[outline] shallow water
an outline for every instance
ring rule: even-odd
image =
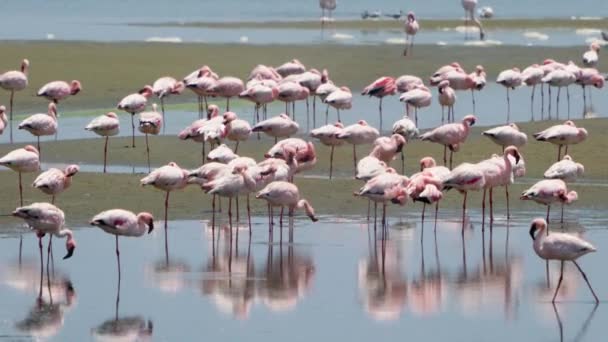
[[[599,341],[606,332],[601,323],[608,315],[604,307],[591,304],[591,295],[574,267],[567,267],[557,315],[549,301],[553,288],[547,288],[545,266],[534,254],[528,232],[530,218],[543,214],[541,208],[520,212],[507,226],[504,218],[482,231],[478,211],[472,211],[467,230],[462,234],[457,212],[441,212],[435,237],[432,220],[425,223],[423,237],[418,208],[391,219],[387,241],[381,241],[380,229],[374,239],[373,228],[359,218],[324,217],[315,225],[297,218],[291,237],[286,226],[282,239],[276,226],[272,243],[268,243],[267,220],[255,216],[251,241],[244,226],[239,229],[238,245],[234,232],[232,245],[224,227],[213,234],[204,221],[170,221],[167,256],[161,220],[153,234],[141,238],[120,240],[122,271],[118,315],[124,336],[166,341],[206,338],[270,340],[294,339],[300,341],[346,335],[353,340],[387,339],[406,336],[433,341],[452,340],[497,340],[556,341],[563,333],[563,340]],[[57,341],[90,340],[115,332],[117,280],[113,238],[97,229],[75,227],[79,246],[74,257],[66,261],[59,259],[64,248],[56,241],[54,267],[50,289],[45,275],[42,286],[42,299],[38,300],[40,281],[35,236],[25,235],[21,267],[17,257],[18,238],[9,235],[0,240],[0,330],[8,338],[38,338]],[[606,218],[601,211],[569,210],[567,230],[584,231],[584,237],[600,247],[597,253],[583,257],[581,262],[600,298],[605,299],[608,277],[602,272],[606,253],[600,246],[607,244]],[[554,287],[560,264],[552,262],[550,276]]]

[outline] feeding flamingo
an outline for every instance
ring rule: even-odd
[[[55,201],[55,197],[71,186],[72,178],[75,174],[79,172],[79,166],[74,164],[68,166],[63,170],[52,168],[40,174],[33,182],[32,186],[40,190],[44,193],[52,196],[51,202],[53,205]]]
[[[269,203],[271,207],[281,207],[280,220],[280,226],[282,229],[283,219],[283,212],[285,207],[287,207],[289,217],[293,217],[295,209],[303,208],[312,222],[317,222],[318,218],[315,216],[314,209],[306,199],[301,198],[298,187],[291,183],[283,181],[275,181],[266,186],[256,194],[256,198],[265,200]]]
[[[131,114],[132,132],[132,148],[135,148],[135,127],[134,118],[135,114],[144,111],[147,104],[147,100],[152,96],[153,90],[151,86],[147,85],[138,92],[131,94],[125,97],[118,103],[117,108]]]
[[[139,119],[139,124],[138,128],[140,132],[145,134],[146,148],[147,161],[148,167],[148,172],[152,171],[151,170],[150,161],[150,151],[148,137],[149,134],[155,135],[159,134],[164,122],[164,112],[162,116],[157,110],[157,105],[154,103],[152,106],[152,111],[146,112],[141,112]]]
[[[108,141],[110,136],[116,136],[119,132],[119,120],[117,115],[113,112],[109,112],[94,119],[85,127],[85,130],[92,131],[98,135],[105,137],[104,152],[104,162],[103,173],[106,173],[107,155]]]
[[[0,75],[0,87],[6,90],[10,91],[9,108],[10,132],[10,143],[14,142],[13,141],[12,124],[13,119],[14,103],[14,94],[16,91],[20,91],[26,88],[28,84],[28,71],[30,63],[28,59],[23,59],[22,61],[20,70],[14,70],[8,71]]]
[[[23,148],[17,149],[10,152],[1,158],[0,159],[0,165],[7,167],[18,173],[19,177],[19,193],[20,205],[23,206],[22,173],[31,172],[36,172],[40,170],[40,166],[39,151],[33,146],[27,145]]]

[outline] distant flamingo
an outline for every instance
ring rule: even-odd
[[[8,119],[6,115],[6,108],[4,105],[0,105],[0,135],[3,134],[3,133],[8,123]]]
[[[514,89],[518,87],[522,84],[522,74],[518,68],[511,68],[513,69],[508,69],[501,72],[499,74],[496,81],[497,83],[502,85],[506,88],[507,100],[507,118],[506,122],[510,122],[510,102],[509,89]]]
[[[531,112],[531,120],[534,121],[534,95],[537,84],[542,84],[542,79],[544,76],[544,72],[542,68],[537,64],[533,64],[523,70],[521,74],[522,78],[522,82],[526,85],[532,87],[531,100],[530,110]],[[544,101],[544,94],[542,99],[541,97],[541,102]]]
[[[7,167],[18,173],[19,177],[19,200],[20,206],[23,206],[23,196],[22,177],[22,173],[32,172],[36,172],[40,170],[40,166],[39,151],[33,146],[27,145],[23,148],[17,149],[10,152],[1,158],[0,159],[0,165]]]
[[[439,95],[438,100],[442,108],[442,125],[444,122],[444,111],[445,107],[448,107],[448,122],[450,123],[454,121],[454,105],[456,101],[456,95],[454,89],[450,87],[450,83],[449,80],[442,80],[438,86]]]
[[[37,95],[38,96],[44,97],[53,102],[57,104],[60,101],[65,99],[69,96],[78,94],[82,89],[81,83],[77,80],[72,80],[69,84],[64,81],[53,81],[48,83],[43,86],[38,90]]]
[[[599,56],[600,44],[596,42],[594,42],[590,44],[589,50],[584,53],[582,59],[583,64],[585,67],[592,68],[596,68],[599,60]]]
[[[587,139],[588,133],[586,129],[577,127],[572,121],[568,120],[562,124],[552,126],[540,132],[533,134],[534,138],[539,141],[546,141],[558,146],[558,152],[557,161],[561,160],[561,154],[562,146],[566,146],[565,150],[565,154],[568,154],[568,146],[574,144],[580,143]]]
[[[485,37],[485,33],[482,26],[480,21],[475,17],[475,9],[477,5],[478,0],[461,0],[462,6],[465,12],[464,26],[465,28],[465,39],[469,38],[468,37],[468,31],[466,31],[468,29],[469,21],[471,21],[478,27],[480,34],[480,40],[483,40]]]
[[[402,93],[404,93],[409,91],[413,89],[417,86],[421,86],[424,85],[424,84],[421,78],[413,75],[402,75],[395,80],[395,83],[397,88],[397,92]]]
[[[578,199],[578,195],[576,191],[568,191],[566,184],[562,179],[549,179],[547,180],[542,180],[536,183],[531,187],[523,192],[520,198],[522,200],[532,200],[539,204],[543,204],[547,206],[547,212],[546,221],[549,222],[550,206],[551,208],[552,203],[559,202],[563,204],[570,204]],[[561,223],[563,223],[563,205],[562,207]]]
[[[275,144],[279,137],[288,137],[297,133],[299,129],[298,123],[291,119],[288,115],[284,113],[266,120],[262,121],[258,123],[252,128],[252,132],[263,132],[270,136],[275,138]]]
[[[165,76],[158,79],[154,82],[152,86],[153,92],[160,100],[161,106],[162,118],[163,122],[166,121],[165,115],[165,111],[164,100],[171,95],[176,95],[180,94],[185,88],[184,82],[178,81],[172,77]],[[163,131],[164,133],[164,126]],[[156,112],[156,110],[153,111]]]
[[[164,224],[165,230],[165,237],[167,233],[168,221],[168,211],[169,195],[171,191],[180,190],[186,187],[188,179],[188,172],[180,167],[174,162],[170,162],[170,163],[153,171],[147,176],[140,180],[141,186],[151,185],[158,189],[166,192],[164,209],[165,208]]]
[[[286,77],[291,75],[295,75],[304,73],[306,71],[306,67],[298,60],[297,59],[293,59],[293,60],[287,62],[275,68],[276,72],[281,76],[285,78]]]
[[[336,9],[337,5],[337,1],[335,0],[319,0],[319,5],[322,10],[322,20],[325,20],[325,11],[328,11],[328,15],[330,19],[332,16],[332,11]]]
[[[407,116],[409,117],[409,106],[414,107],[415,111],[415,122],[418,126],[418,118],[417,114],[419,108],[431,106],[432,95],[429,89],[423,85],[421,85],[407,92],[400,95],[400,101],[405,103]]]
[[[323,102],[336,109],[337,113],[337,118],[340,123],[341,121],[340,114],[340,110],[348,109],[352,109],[352,93],[348,87],[343,86],[335,90],[328,95],[323,101]],[[328,116],[326,111],[326,124],[328,120]]]
[[[243,92],[245,88],[242,80],[238,78],[229,76],[227,77],[223,77],[218,80],[215,85],[210,88],[209,91],[220,97],[226,98],[226,111],[230,111],[230,98],[238,96]]]
[[[576,82],[576,83],[582,87],[583,91],[584,109],[585,113],[587,109],[586,100],[587,102],[585,90],[586,86],[592,86],[599,89],[603,88],[605,82],[604,75],[600,74],[598,70],[593,68],[583,68],[580,70],[580,74]],[[591,89],[589,92],[591,96]]]
[[[476,117],[472,115],[467,115],[462,119],[461,123],[451,123],[443,125],[421,135],[420,138],[423,141],[428,141],[438,143],[444,145],[444,157],[443,155],[444,166],[447,166],[447,149],[450,148],[450,169],[452,166],[452,158],[453,152],[457,151],[460,145],[465,142],[468,137],[470,131],[470,127],[474,125],[476,121]]]
[[[503,150],[508,146],[512,145],[518,147],[524,146],[527,142],[527,135],[523,132],[521,132],[516,124],[512,123],[510,124],[496,127],[482,132],[482,135],[487,137],[493,142],[498,145],[502,147]]]
[[[140,132],[145,134],[146,148],[147,161],[148,167],[148,172],[152,171],[151,170],[150,161],[150,151],[148,137],[149,134],[156,135],[160,134],[161,127],[164,127],[164,113],[162,116],[157,110],[157,105],[154,103],[152,106],[152,111],[146,112],[141,112],[139,119],[139,124],[138,128]]]
[[[305,210],[306,214],[313,222],[317,222],[318,219],[315,215],[314,209],[306,199],[302,199],[297,186],[291,183],[282,181],[276,181],[269,184],[256,194],[256,198],[265,200],[273,207],[281,207],[280,220],[280,227],[282,227],[283,221],[283,212],[285,207],[287,207],[289,217],[293,217],[296,208],[302,208]]]
[[[546,170],[544,174],[544,178],[549,179],[560,179],[566,182],[575,182],[577,178],[582,176],[584,173],[584,167],[581,163],[577,163],[568,155],[564,155],[561,161],[559,161],[553,164]]]
[[[406,46],[403,53],[404,56],[407,56],[408,50],[408,42],[409,44],[409,49],[413,52],[414,39],[419,29],[419,25],[415,17],[414,12],[408,12],[406,21],[404,29],[406,34]]]
[[[466,204],[468,191],[478,191],[484,189],[485,185],[485,177],[482,169],[477,164],[463,163],[454,168],[443,180],[444,189],[447,190],[453,188],[464,194],[463,198],[462,215],[462,231],[464,234],[464,229],[466,209]]]
[[[110,136],[116,136],[119,132],[119,120],[117,115],[113,112],[109,112],[104,115],[99,116],[92,120],[85,128],[85,130],[92,131],[97,134],[105,137],[104,152],[104,162],[103,173],[106,173],[107,155],[108,140]]]
[[[244,120],[238,118],[234,112],[226,112],[223,116],[223,123],[225,126],[225,138],[232,141],[236,141],[235,153],[238,153],[239,141],[245,141],[251,136],[252,129],[248,122]]]
[[[120,254],[118,240],[118,236],[139,237],[147,233],[151,233],[154,228],[154,219],[151,213],[142,212],[137,215],[129,211],[121,209],[113,209],[111,210],[104,211],[96,215],[91,219],[90,224],[101,228],[104,232],[115,235],[115,242],[119,282],[121,277]]]
[[[394,78],[385,76],[379,78],[369,85],[363,89],[361,95],[366,95],[373,96],[379,98],[379,116],[380,120],[379,130],[381,133],[383,127],[382,122],[382,101],[385,96],[394,95],[397,89]]]
[[[379,136],[378,130],[371,126],[369,126],[365,120],[360,120],[355,124],[344,127],[337,135],[336,138],[344,140],[348,143],[353,145],[353,162],[354,168],[353,172],[356,174],[357,163],[356,148],[357,145],[368,144],[372,144]]]
[[[334,151],[335,147],[343,145],[344,141],[337,138],[337,136],[344,127],[343,123],[337,122],[335,124],[322,126],[318,128],[314,129],[310,132],[310,136],[314,138],[319,139],[322,144],[330,147],[330,162],[329,179],[332,179],[333,169],[333,161]]]
[[[23,129],[28,131],[33,135],[37,137],[37,146],[39,153],[41,152],[40,147],[40,136],[52,135],[56,134],[58,125],[57,122],[57,111],[55,103],[50,102],[48,106],[48,110],[46,114],[40,113],[31,115],[25,119],[19,124],[18,129]]]
[[[135,125],[134,118],[135,114],[144,111],[147,104],[147,100],[152,96],[153,90],[151,86],[147,85],[138,92],[129,95],[125,97],[118,103],[117,108],[123,110],[131,115],[132,131],[132,148],[135,148]]]
[[[8,71],[0,75],[0,87],[6,90],[10,91],[9,108],[10,134],[10,143],[13,143],[12,123],[13,119],[14,101],[14,94],[16,91],[20,91],[26,88],[28,84],[28,76],[29,62],[27,59],[23,59],[20,70],[18,71],[16,70]]]
[[[74,164],[68,166],[63,170],[52,168],[40,174],[34,181],[32,185],[44,193],[52,196],[52,205],[55,201],[55,197],[70,187],[74,175],[79,172],[79,166]]]
[[[589,253],[596,251],[596,248],[588,242],[577,236],[571,234],[555,232],[548,234],[548,230],[547,223],[543,218],[538,218],[533,220],[529,233],[533,240],[533,246],[534,250],[539,257],[546,260],[557,260],[561,261],[560,276],[552,301],[554,303],[561,285],[563,278],[564,265],[565,261],[572,261],[582,275],[595,299],[596,303],[599,303],[599,300],[590,284],[586,275],[576,261],[580,257]],[[545,230],[547,234],[543,234]]]

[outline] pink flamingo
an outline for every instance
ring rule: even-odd
[[[353,172],[356,174],[357,161],[356,150],[356,145],[371,144],[379,137],[379,133],[377,129],[371,126],[364,120],[360,120],[355,124],[347,126],[340,131],[336,136],[337,139],[345,140],[348,143],[353,145],[353,162],[354,168]]]
[[[374,202],[375,209],[374,212],[374,222],[377,222],[377,204],[380,203],[383,205],[382,223],[383,231],[386,226],[386,206],[389,201],[394,202],[397,204],[404,205],[407,200],[407,196],[403,196],[399,197],[400,191],[408,186],[409,180],[407,177],[397,174],[395,170],[389,167],[385,172],[380,174],[366,182],[366,184],[356,192],[353,194],[356,196],[364,197]]]
[[[396,92],[397,88],[394,77],[384,76],[379,78],[369,85],[363,89],[361,95],[366,95],[373,96],[379,98],[379,114],[380,122],[379,131],[382,131],[382,101],[385,96],[394,95]]]
[[[368,155],[360,160],[357,164],[356,179],[359,180],[367,181],[377,176],[382,173],[386,172],[388,167],[386,163],[373,156]]]
[[[32,172],[36,172],[40,170],[40,166],[39,151],[33,146],[27,145],[23,148],[17,149],[10,152],[1,158],[0,159],[0,165],[7,167],[18,173],[19,177],[19,193],[20,205],[23,206],[22,173]]]
[[[101,136],[105,137],[104,152],[104,164],[103,173],[106,173],[107,155],[108,141],[110,136],[116,136],[119,132],[119,120],[117,115],[113,112],[109,112],[104,115],[99,116],[92,120],[85,128],[85,130],[91,131]]]
[[[322,84],[317,88],[315,92],[317,96],[319,96],[320,99],[322,103],[325,103],[325,99],[333,92],[339,89],[338,88],[331,80],[326,81],[328,82]],[[328,114],[330,105],[328,104],[327,103],[325,112],[326,114],[326,119],[325,124],[328,124]]]
[[[335,0],[319,0],[319,5],[322,10],[322,20],[325,21],[325,11],[328,11],[330,19],[332,16],[332,11],[336,9],[337,5],[337,1]]]
[[[502,157],[494,157],[485,160],[477,164],[484,174],[485,183],[484,188],[484,194],[482,202],[483,217],[485,220],[485,201],[487,189],[489,191],[490,215],[490,220],[494,221],[493,212],[493,188],[500,186],[505,186],[506,191],[507,213],[507,218],[510,218],[509,196],[508,187],[513,181],[514,166],[520,161],[520,154],[516,146],[508,146],[505,149]],[[514,161],[511,160],[512,157]]]
[[[276,71],[280,76],[285,77],[292,75],[301,74],[305,72],[306,70],[305,66],[298,60],[297,59],[293,59],[293,60],[287,62],[275,68]]]
[[[559,120],[559,101],[561,89],[562,87],[566,87],[567,94],[568,112],[568,119],[570,116],[570,105],[569,86],[575,83],[577,79],[577,75],[581,72],[574,73],[569,70],[563,69],[555,69],[541,79],[542,82],[548,84],[549,87],[558,87],[556,107],[556,115]]]
[[[441,180],[433,176],[431,173],[422,171],[411,176],[409,183],[405,189],[405,193],[415,202],[418,201],[423,203],[423,208],[421,216],[421,221],[424,225],[425,212],[427,204],[431,205],[434,203],[436,204],[435,211],[435,222],[437,221],[438,209],[438,203],[443,197],[441,190],[443,186]]]
[[[115,235],[115,241],[119,284],[121,276],[120,255],[118,240],[119,236],[135,237],[139,237],[143,235],[147,232],[148,234],[152,232],[154,228],[154,219],[151,213],[146,212],[142,212],[136,215],[133,212],[121,209],[113,209],[104,211],[96,215],[91,219],[90,224],[101,228],[104,232]]]
[[[467,29],[470,21],[472,21],[474,25],[478,27],[480,34],[480,40],[483,40],[485,36],[485,33],[482,26],[480,21],[475,17],[475,9],[477,5],[478,0],[460,0],[465,13],[464,25],[465,29],[465,40],[468,39],[468,33]]]
[[[295,155],[295,160],[297,164],[295,173],[299,173],[313,168],[316,164],[317,160],[315,148],[313,142],[308,142],[298,138],[289,138],[280,141],[270,148],[268,152],[263,156],[266,158],[285,158],[289,151],[293,151]]]
[[[306,199],[302,199],[300,196],[299,190],[297,186],[291,183],[282,181],[276,181],[269,184],[256,194],[256,198],[265,200],[269,203],[271,207],[281,207],[280,220],[280,226],[282,229],[283,221],[283,211],[286,206],[288,209],[288,214],[290,218],[294,216],[294,212],[296,208],[303,208],[311,221],[316,222],[319,220],[315,215],[314,209]]]
[[[564,69],[565,65],[556,61],[552,59],[545,59],[540,67],[543,71],[543,77],[548,75],[551,72],[557,69]],[[548,117],[551,118],[551,87],[548,87],[548,95],[549,99],[548,104]],[[544,108],[544,101],[541,101],[541,119],[543,118]],[[544,83],[541,82],[541,96],[543,96]]]
[[[158,79],[152,84],[153,93],[160,99],[162,116],[163,121],[165,121],[165,112],[164,99],[172,95],[179,95],[185,88],[185,83],[181,81],[177,81],[175,78],[166,76]],[[163,131],[164,133],[164,126]]]
[[[168,211],[169,195],[171,191],[180,190],[187,186],[189,172],[181,168],[175,162],[170,162],[170,163],[153,171],[147,176],[140,180],[141,186],[151,185],[158,189],[166,192],[164,208],[165,210],[165,215],[164,217],[165,221],[164,225],[165,229],[165,238],[167,234],[168,218]]]
[[[144,111],[147,104],[147,100],[152,96],[153,90],[151,86],[147,85],[138,92],[129,95],[125,97],[118,103],[117,108],[131,114],[132,132],[132,148],[135,148],[135,127],[134,118],[135,114]]]
[[[510,124],[496,127],[482,132],[482,135],[488,137],[491,141],[500,146],[501,146],[503,150],[508,146],[512,145],[518,147],[524,146],[527,142],[527,135],[523,132],[521,132],[516,124],[512,123]]]
[[[164,121],[164,112],[162,116],[157,110],[157,105],[153,103],[152,107],[152,111],[146,112],[141,112],[139,119],[139,124],[138,128],[140,132],[145,134],[146,148],[147,161],[148,167],[148,173],[151,169],[150,162],[150,151],[148,137],[149,134],[155,135],[159,134]]]
[[[375,157],[389,165],[392,160],[394,160],[397,154],[402,153],[403,149],[407,143],[406,139],[402,136],[398,134],[393,134],[389,137],[380,137],[375,140],[373,144],[373,148],[369,155]]]
[[[593,68],[580,68],[580,74],[576,82],[577,84],[581,86],[583,90],[584,107],[585,111],[587,107],[586,104],[586,97],[585,86],[592,86],[599,89],[603,88],[605,82],[604,75],[600,74],[598,70]],[[591,89],[589,92],[591,96]]]
[[[310,132],[310,136],[319,140],[322,144],[326,146],[330,146],[330,162],[329,179],[332,179],[333,167],[333,163],[334,151],[335,147],[343,145],[344,141],[337,138],[337,136],[344,127],[343,123],[337,122],[335,124],[322,126],[316,129],[314,129]]]
[[[496,81],[497,83],[502,85],[506,88],[507,100],[507,122],[510,122],[510,102],[509,89],[514,89],[518,87],[522,84],[522,74],[518,68],[511,68],[513,69],[508,69],[501,72],[499,74]]]
[[[299,100],[307,99],[310,94],[309,89],[305,87],[294,81],[289,81],[278,84],[278,94],[277,99],[280,101],[285,102],[285,110],[289,115],[289,104],[292,103],[292,112],[291,110],[292,117],[295,121],[295,102]]]
[[[336,109],[338,121],[341,122],[340,114],[340,110],[351,109],[352,107],[352,93],[348,87],[343,86],[335,90],[328,95],[323,101],[323,102]],[[328,114],[326,110],[326,124],[328,120]]]
[[[321,85],[327,82],[329,77],[326,68],[321,72],[315,69],[311,69],[297,76],[297,82],[308,89],[311,96],[313,96],[313,127],[316,127],[316,101],[317,95],[316,91]],[[309,102],[307,97],[306,101],[307,111],[307,115],[309,112]]]
[[[424,175],[429,175],[436,179],[441,180],[447,178],[451,171],[447,167],[443,166],[437,166],[435,159],[429,156],[425,156],[420,161],[420,172]],[[438,201],[442,198],[439,198],[434,189],[428,189],[427,195],[432,204],[433,199],[436,199],[435,216],[436,218],[438,213],[439,205]],[[443,184],[440,186],[434,186],[439,190],[443,190]],[[419,195],[419,197],[423,195],[424,191]]]
[[[545,171],[544,176],[545,179],[561,179],[566,182],[575,182],[577,178],[582,176],[584,173],[584,167],[581,163],[577,163],[568,155],[564,155],[561,161],[559,161],[553,164]]]
[[[55,201],[55,197],[71,186],[73,176],[79,172],[79,166],[74,164],[68,166],[63,170],[52,168],[40,174],[33,182],[32,186],[40,190],[44,193],[52,196],[52,205]]]
[[[522,82],[527,86],[532,86],[531,99],[531,107],[530,105],[531,113],[531,118],[534,122],[534,97],[535,89],[538,84],[542,84],[542,79],[544,76],[544,71],[538,64],[534,64],[528,67],[523,70],[521,74],[522,78]],[[544,102],[544,96],[541,92],[542,97],[540,102]]]
[[[447,64],[442,66],[433,73],[429,80],[431,86],[436,86],[444,79],[446,79],[446,75],[447,73],[452,71],[456,71],[460,73],[465,73],[463,68],[462,68],[458,62],[453,62],[449,64]]]
[[[240,157],[231,150],[226,144],[222,144],[211,151],[207,156],[207,160],[213,162],[218,162],[223,164],[227,164],[233,160]]]
[[[257,84],[249,87],[240,94],[239,93],[239,98],[246,99],[254,103],[255,105],[255,110],[254,115],[255,121],[253,122],[258,123],[260,120],[259,110],[263,105],[263,118],[266,119],[267,117],[267,104],[271,103],[277,99],[279,94],[279,89],[275,86],[271,86],[264,84]]]
[[[470,190],[477,191],[484,189],[485,185],[485,176],[483,171],[477,164],[463,163],[454,168],[443,180],[443,184],[445,191],[454,188],[465,195],[463,196],[462,223],[462,231],[464,234],[467,195]]]
[[[223,116],[219,116],[219,108],[213,104],[208,107],[208,114],[207,119],[200,119],[195,121],[181,131],[178,135],[180,140],[186,140],[190,139],[194,141],[202,144],[202,163],[204,163],[206,154],[205,149],[205,135],[199,132],[203,127],[207,125],[211,122],[223,122]]]
[[[587,276],[575,260],[580,257],[589,253],[596,251],[596,248],[588,242],[577,236],[571,234],[555,232],[548,234],[548,230],[547,223],[543,218],[538,218],[533,220],[529,233],[533,240],[533,249],[540,258],[547,260],[557,260],[561,261],[560,276],[552,301],[554,303],[561,285],[563,278],[564,265],[565,261],[572,261],[582,275],[595,299],[596,303],[599,303],[599,300],[590,284]],[[547,234],[543,234],[545,230]]]
[[[409,106],[415,107],[415,122],[418,126],[418,119],[417,114],[419,108],[426,107],[430,106],[432,98],[432,94],[428,88],[422,85],[423,86],[418,86],[414,89],[400,95],[400,101],[405,103],[407,115],[409,116]]]
[[[248,81],[258,78],[262,80],[272,80],[278,83],[283,77],[277,72],[275,68],[263,64],[259,64],[253,68],[248,77]]]
[[[417,86],[419,86],[424,85],[422,79],[416,76],[412,75],[402,75],[395,80],[395,84],[397,88],[397,92],[402,93],[403,93],[407,92],[413,89]]]
[[[468,75],[471,80],[473,80],[473,84],[470,88],[472,97],[472,101],[473,113],[474,115],[476,112],[476,107],[474,91],[481,91],[485,86],[487,82],[486,79],[486,73],[484,67],[481,65],[477,65],[476,70]]]
[[[82,89],[80,81],[76,80],[72,80],[69,84],[64,81],[53,81],[48,83],[43,86],[38,90],[37,95],[38,96],[44,97],[56,104],[60,101],[65,99],[71,95],[73,96],[79,93]]]
[[[442,108],[442,125],[444,122],[444,111],[445,107],[448,107],[448,122],[454,122],[454,105],[456,101],[456,95],[454,89],[450,87],[450,80],[444,80],[439,83],[438,88],[439,93],[438,100]]]
[[[561,160],[561,154],[562,146],[566,146],[565,150],[565,154],[568,154],[568,146],[574,144],[580,143],[587,139],[588,133],[586,129],[577,127],[572,121],[568,120],[564,124],[552,126],[540,132],[533,134],[534,138],[538,141],[546,141],[558,146],[558,152],[557,161]]]
[[[420,138],[423,141],[428,141],[438,143],[444,145],[444,158],[443,156],[444,165],[447,165],[447,149],[450,148],[450,169],[452,166],[452,162],[453,152],[457,151],[461,144],[465,142],[470,132],[470,127],[474,125],[476,121],[476,117],[472,115],[467,115],[462,119],[461,123],[451,123],[443,125],[421,135]]]
[[[8,123],[8,119],[6,115],[6,108],[4,105],[0,105],[0,135],[3,134],[3,133]]]
[[[0,75],[0,87],[6,90],[10,91],[9,108],[10,130],[10,143],[14,142],[13,141],[12,124],[13,119],[14,99],[14,94],[16,91],[20,91],[26,88],[28,84],[28,76],[29,62],[27,59],[23,59],[20,70],[19,71],[15,70],[8,71]]]
[[[270,136],[275,138],[275,144],[279,137],[288,137],[297,133],[299,129],[298,123],[291,119],[287,114],[284,113],[279,115],[263,121],[259,122],[252,128],[252,132],[262,132]]]
[[[196,169],[189,172],[188,177],[188,184],[196,184],[202,187],[202,185],[212,181],[230,171],[228,165],[222,163],[214,162],[209,162]],[[213,194],[212,201],[212,227],[215,228],[215,214],[216,196],[217,195]]]
[[[244,120],[238,118],[236,114],[232,112],[226,112],[223,116],[223,123],[225,126],[225,138],[232,141],[236,141],[235,152],[236,154],[238,151],[239,141],[245,141],[251,136],[252,129],[248,122]]]
[[[600,47],[599,43],[595,42],[594,42],[590,44],[589,50],[584,53],[582,59],[583,64],[585,67],[592,68],[596,68],[599,60],[599,53]]]
[[[230,98],[232,97],[239,96],[245,89],[243,81],[239,78],[227,76],[219,79],[209,90],[217,96],[226,98],[226,111],[230,111]]]
[[[41,152],[40,147],[40,136],[52,135],[56,134],[57,130],[57,111],[55,103],[50,102],[48,106],[48,110],[46,114],[40,113],[31,115],[25,119],[19,124],[18,129],[25,129],[33,135],[37,137],[37,147],[39,152]]]
[[[406,34],[406,46],[403,53],[404,56],[407,56],[408,49],[407,45],[409,41],[409,47],[413,52],[414,38],[417,33],[419,29],[419,25],[415,17],[414,13],[410,11],[407,14],[407,18],[404,29]]]
[[[531,200],[537,203],[547,205],[547,212],[546,221],[549,222],[550,206],[551,208],[552,203],[558,202],[562,203],[562,210],[561,221],[563,224],[563,204],[570,204],[578,199],[578,195],[576,191],[568,191],[566,184],[562,179],[548,179],[546,180],[542,180],[536,183],[531,187],[523,192],[520,198],[522,200]]]
[[[419,132],[418,128],[417,128],[415,123],[406,115],[401,119],[396,121],[393,125],[392,130],[393,134],[398,134],[404,137],[406,141],[409,141],[418,138]],[[405,159],[404,150],[401,150],[402,173],[405,173]]]
[[[199,118],[202,118],[204,108],[208,108],[207,97],[216,95],[210,90],[219,78],[207,65],[185,77],[183,81],[186,87],[194,92],[198,98],[198,106]]]

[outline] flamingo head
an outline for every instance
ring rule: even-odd
[[[469,127],[474,125],[476,122],[477,118],[473,115],[466,115],[462,120],[463,123],[469,126]]]
[[[532,221],[532,223],[529,231],[530,237],[531,235],[532,240],[535,240],[535,234],[537,230],[540,231],[544,230],[547,226],[547,222],[542,218],[537,218]]]
[[[571,126],[572,127],[576,127],[575,123],[571,120],[566,120],[568,121],[565,121],[563,125]]]
[[[358,125],[363,126],[368,126],[368,123],[364,120],[359,120],[357,123]]]
[[[39,155],[39,151],[34,146],[30,145],[26,145],[23,149],[29,152],[35,153],[35,154]]]
[[[339,122],[334,123],[334,127],[340,128],[344,128],[344,124],[338,121]],[[0,108],[1,110],[1,106]]]
[[[178,81],[180,82],[176,82],[174,86],[172,87],[171,92],[173,94],[181,94],[186,87],[185,83],[182,81]]]
[[[478,75],[485,74],[485,70],[483,66],[481,65],[477,65],[476,68],[476,72]]]
[[[594,42],[590,44],[590,49],[595,51],[597,52],[599,51],[601,47],[599,43],[595,42]]]
[[[510,123],[509,126],[517,131],[520,131],[518,126],[514,123]]]
[[[506,155],[510,155],[514,157],[517,164],[521,158],[521,156],[516,146],[509,146],[505,148],[504,153]]]
[[[145,85],[143,88],[138,91],[139,94],[147,98],[151,97],[153,94],[153,88],[149,85]]]
[[[237,119],[237,117],[236,113],[232,112],[227,112],[223,114],[223,124],[225,125]]]
[[[593,74],[592,79],[593,86],[599,89],[603,88],[605,81],[604,77],[601,75],[594,75]]]
[[[557,62],[556,61],[552,59],[545,59],[542,64],[545,65],[553,64]]]
[[[394,134],[391,136],[391,140],[393,140],[397,145],[396,153],[400,153],[407,142],[405,138],[402,135],[398,134]]]
[[[423,158],[420,161],[420,171],[422,171],[427,168],[435,167],[436,166],[436,162],[433,157],[428,156]]]
[[[82,87],[80,81],[76,80],[72,80],[71,82],[70,89],[70,93],[71,95],[75,95],[79,93],[82,89]]]
[[[321,83],[327,83],[329,80],[329,75],[327,69],[323,69],[323,71],[321,73]]]
[[[79,166],[75,164],[71,164],[73,165],[69,165],[65,168],[64,173],[67,177],[71,177],[75,175],[75,174],[79,172]]]
[[[407,189],[403,187],[398,187],[395,191],[394,189],[394,194],[391,199],[391,203],[395,204],[402,205],[402,206],[406,204],[409,197],[408,192],[407,194]]]
[[[30,64],[29,60],[27,59],[23,59],[22,61],[21,68],[21,72],[27,74]]]
[[[577,135],[583,139],[586,139],[588,135],[588,131],[584,128],[578,128],[578,133]]]
[[[57,115],[57,108],[55,103],[54,102],[50,102],[48,106],[48,114],[54,117],[58,116]]]
[[[114,112],[109,112],[104,115],[107,117],[108,117],[116,119],[118,118],[117,114]]]
[[[447,79],[445,79],[440,82],[439,81],[438,88],[442,90],[450,86],[450,81]]]
[[[68,237],[66,243],[66,248],[67,252],[65,256],[63,258],[64,260],[69,258],[72,257],[76,248],[76,242],[71,233],[71,231],[68,235]]]
[[[154,227],[154,219],[153,215],[147,212],[142,212],[137,215],[138,223],[143,224],[145,224],[148,228],[148,234],[149,234],[153,231]]]
[[[218,116],[219,114],[219,108],[217,105],[213,104],[212,104],[208,106],[207,111],[208,118],[212,118]]]
[[[408,21],[409,21],[411,22],[415,20],[415,16],[414,12],[411,11],[407,13],[407,17]]]

